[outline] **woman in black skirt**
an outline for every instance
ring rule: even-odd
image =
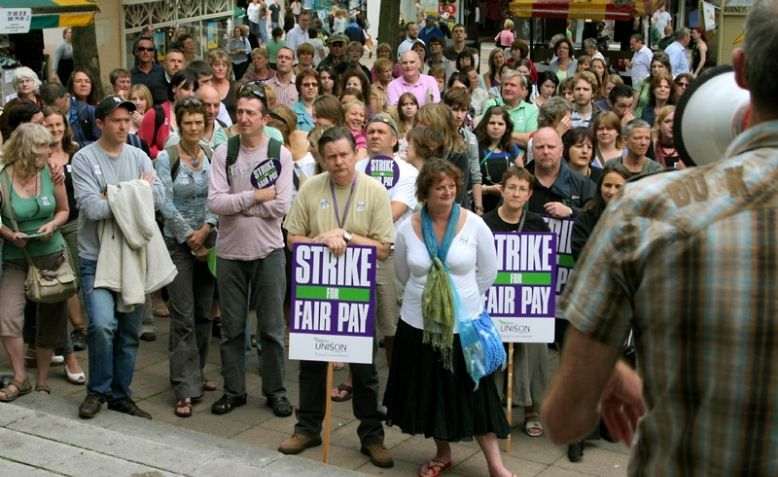
[[[420,468],[418,475],[425,477],[436,476],[452,466],[450,442],[476,438],[487,460],[489,474],[496,477],[511,476],[511,472],[503,465],[497,439],[506,437],[510,432],[493,377],[487,376],[481,379],[477,391],[468,373],[456,329],[451,286],[458,295],[461,308],[458,312],[466,319],[477,319],[483,308],[483,294],[492,284],[498,271],[493,235],[480,217],[456,204],[457,191],[462,187],[460,171],[448,161],[432,159],[424,163],[417,180],[417,197],[423,208],[399,226],[395,247],[395,267],[398,279],[406,285],[384,403],[387,408],[387,422],[410,434],[421,434],[435,439],[437,454]]]

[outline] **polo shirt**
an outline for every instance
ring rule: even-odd
[[[387,90],[388,100],[390,105],[396,106],[399,101],[399,97],[406,92],[410,92],[416,97],[420,107],[428,103],[436,103],[440,102],[440,92],[438,84],[434,77],[420,73],[419,79],[414,83],[408,83],[402,75],[390,82]]]

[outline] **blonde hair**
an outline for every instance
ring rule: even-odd
[[[457,129],[452,111],[448,106],[442,103],[430,103],[423,106],[419,109],[416,115],[416,125],[426,126],[444,132],[446,138],[445,143],[447,152],[454,153],[465,152],[466,148],[465,144]]]
[[[23,123],[17,127],[3,146],[3,152],[2,163],[7,166],[14,166],[15,170],[21,175],[25,177],[30,177],[39,171],[36,162],[38,158],[38,154],[36,148],[43,146],[48,146],[52,143],[53,139],[51,134],[46,127],[33,123]]]
[[[512,30],[514,27],[514,22],[510,19],[506,19],[504,22],[504,24],[503,29]]]
[[[154,104],[153,97],[148,87],[144,84],[135,84],[131,86],[130,95],[130,99],[136,95],[142,97],[146,102],[146,112],[155,105]],[[143,110],[142,113],[146,113]]]
[[[674,113],[675,109],[675,105],[667,105],[662,107],[656,115],[655,121],[653,125],[653,129],[655,133],[655,136],[658,140],[660,137],[660,125],[670,114]]]

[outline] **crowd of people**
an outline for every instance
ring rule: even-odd
[[[286,33],[276,22],[255,22],[263,1],[251,1],[247,26],[237,25],[225,48],[196,57],[186,34],[159,56],[153,37],[143,35],[133,44],[134,66],[110,72],[111,95],[99,100],[91,72],[75,65],[66,84],[43,82],[26,66],[14,71],[17,94],[0,117],[3,144],[2,201],[3,274],[0,280],[0,334],[14,377],[0,392],[0,401],[11,401],[33,390],[26,368],[37,366],[36,391],[51,392],[46,381],[53,353],[64,357],[68,381],[88,388],[78,415],[93,418],[103,407],[150,419],[130,397],[139,339],[155,339],[153,309],[170,309],[169,363],[175,415],[188,418],[203,395],[220,387],[203,374],[214,320],[219,320],[222,396],[210,409],[219,416],[247,403],[246,348],[253,333],[246,328],[249,309],[257,310],[256,346],[261,349],[262,394],[276,416],[293,415],[284,382],[286,278],[288,248],[297,243],[321,243],[338,255],[349,245],[374,245],[379,258],[376,326],[391,367],[383,398],[375,364],[351,364],[348,380],[332,390],[332,400],[353,400],[362,450],[376,466],[390,467],[394,460],[383,444],[383,422],[435,439],[438,453],[420,468],[420,476],[435,476],[452,466],[451,442],[476,437],[493,476],[512,475],[502,462],[496,440],[510,433],[503,407],[505,382],[490,375],[474,392],[463,361],[452,310],[430,310],[427,295],[448,293],[438,275],[448,273],[469,319],[483,310],[481,297],[497,276],[493,232],[548,232],[547,218],[575,220],[574,252],[577,256],[606,206],[630,177],[686,167],[673,142],[674,104],[700,70],[680,70],[689,35],[683,28],[666,52],[649,50],[638,32],[630,38],[634,53],[628,85],[591,40],[579,55],[566,35],[553,39],[554,58],[547,64],[533,62],[526,42],[515,36],[507,20],[482,72],[479,52],[468,46],[465,27],[457,23],[447,36],[432,20],[422,28],[411,22],[397,49],[381,43],[372,50],[360,18],[338,12],[335,29],[316,30],[310,11],[291,8],[296,23]],[[517,345],[515,401],[524,409],[524,431],[533,438],[545,434],[538,414],[549,378],[549,347],[539,344]],[[319,444],[324,410],[324,363],[301,362],[295,432],[278,450],[292,455]],[[54,272],[66,260],[77,273],[80,292],[57,304],[34,303],[25,298],[25,280],[30,266]],[[369,165],[375,157],[389,160],[397,172],[392,181],[373,181]],[[270,158],[277,164],[277,178],[260,187],[254,170]],[[84,373],[73,350],[89,352],[89,372]],[[580,441],[569,448],[570,460],[580,460],[584,448]],[[361,62],[368,52],[376,56],[371,68]]]

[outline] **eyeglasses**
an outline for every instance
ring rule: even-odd
[[[157,50],[153,47],[143,47],[139,46],[135,49],[139,52],[153,52]]]

